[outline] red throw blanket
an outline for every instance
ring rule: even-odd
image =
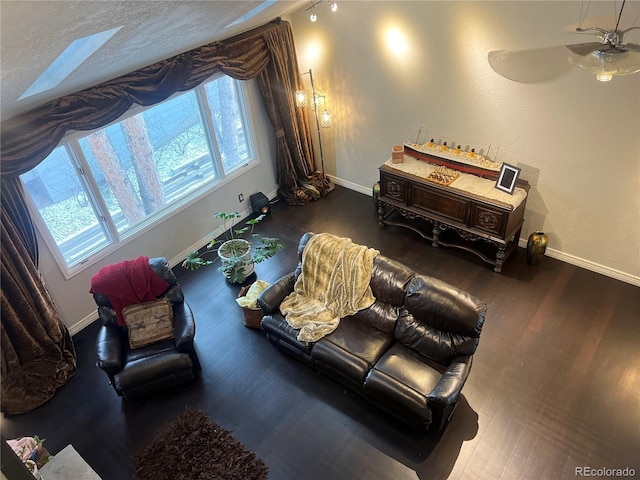
[[[169,284],[156,274],[150,266],[148,257],[141,256],[133,260],[127,260],[116,264],[105,266],[92,276],[90,293],[101,293],[108,297],[115,311],[118,325],[124,325],[122,309],[129,305],[155,300],[168,289]]]

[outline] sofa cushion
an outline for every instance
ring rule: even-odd
[[[124,349],[125,364],[148,357],[151,357],[155,355],[176,351],[174,338],[161,341],[157,342],[141,347],[133,349],[129,348]]]
[[[396,326],[395,336],[398,341],[433,360],[442,364],[447,364],[458,355],[465,356],[473,355],[477,347],[485,315],[486,305],[469,294],[435,278],[417,275],[409,281],[406,291],[405,302],[406,308],[401,309]]]
[[[267,315],[263,317],[260,324],[263,331],[266,335],[269,341],[273,343],[281,350],[311,365],[311,358],[310,354],[312,344],[307,342],[302,342],[297,339],[298,331],[289,325],[284,317],[281,313],[274,313],[271,315]]]
[[[470,337],[479,338],[485,318],[486,304],[466,292],[435,278],[422,275],[415,275],[407,285],[404,303],[408,310],[421,320],[439,330],[443,330]]]
[[[444,368],[431,361],[422,355],[401,344],[395,343],[374,366],[365,381],[364,389],[365,397],[371,402],[414,425],[424,424],[427,428],[431,422],[432,414],[427,404],[429,395],[442,376]]]
[[[404,304],[405,287],[410,280],[414,276],[414,272],[400,263],[393,260],[382,255],[378,255],[374,260],[370,287],[375,298],[383,302],[396,306],[400,306]]]
[[[393,335],[399,314],[399,308],[393,305],[376,300],[371,306],[358,312],[354,316],[355,318],[368,325],[376,328],[385,333]]]
[[[329,372],[343,383],[361,390],[365,376],[387,349],[393,340],[393,336],[383,332],[374,327],[367,325],[353,317],[342,318],[336,330],[315,343],[311,351],[311,355],[315,365],[320,371]]]
[[[127,363],[124,369],[117,373],[114,377],[114,383],[117,390],[124,393],[128,399],[139,396],[131,392],[137,389],[141,393],[145,391],[148,393],[167,386],[194,379],[193,364],[189,354],[174,351],[142,358]]]

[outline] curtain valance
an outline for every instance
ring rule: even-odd
[[[274,22],[250,32],[230,39],[205,45],[85,90],[59,98],[23,115],[2,123],[1,151],[2,157],[2,177],[19,175],[33,168],[51,153],[68,131],[96,129],[115,120],[123,114],[134,104],[147,106],[160,102],[177,92],[192,89],[217,72],[221,72],[240,80],[247,80],[255,77],[266,68],[270,60],[270,52],[263,37],[268,30],[284,28],[285,23]]]

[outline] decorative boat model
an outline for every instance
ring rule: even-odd
[[[404,142],[404,154],[429,163],[440,165],[459,171],[472,174],[486,178],[497,179],[501,168],[501,164],[488,159],[486,156],[476,153],[474,149],[467,151],[462,151],[460,145],[454,148],[447,146],[446,141],[442,145],[434,143],[433,139],[427,143],[423,144]]]

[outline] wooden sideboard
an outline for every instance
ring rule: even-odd
[[[440,246],[457,248],[472,253],[493,266],[495,272],[500,272],[504,262],[518,246],[529,187],[525,181],[519,181],[518,186],[524,190],[524,199],[516,206],[461,189],[443,185],[428,180],[423,176],[405,172],[395,168],[387,162],[380,167],[380,191],[378,199],[379,226],[391,225],[409,228],[431,242],[434,247]]]

